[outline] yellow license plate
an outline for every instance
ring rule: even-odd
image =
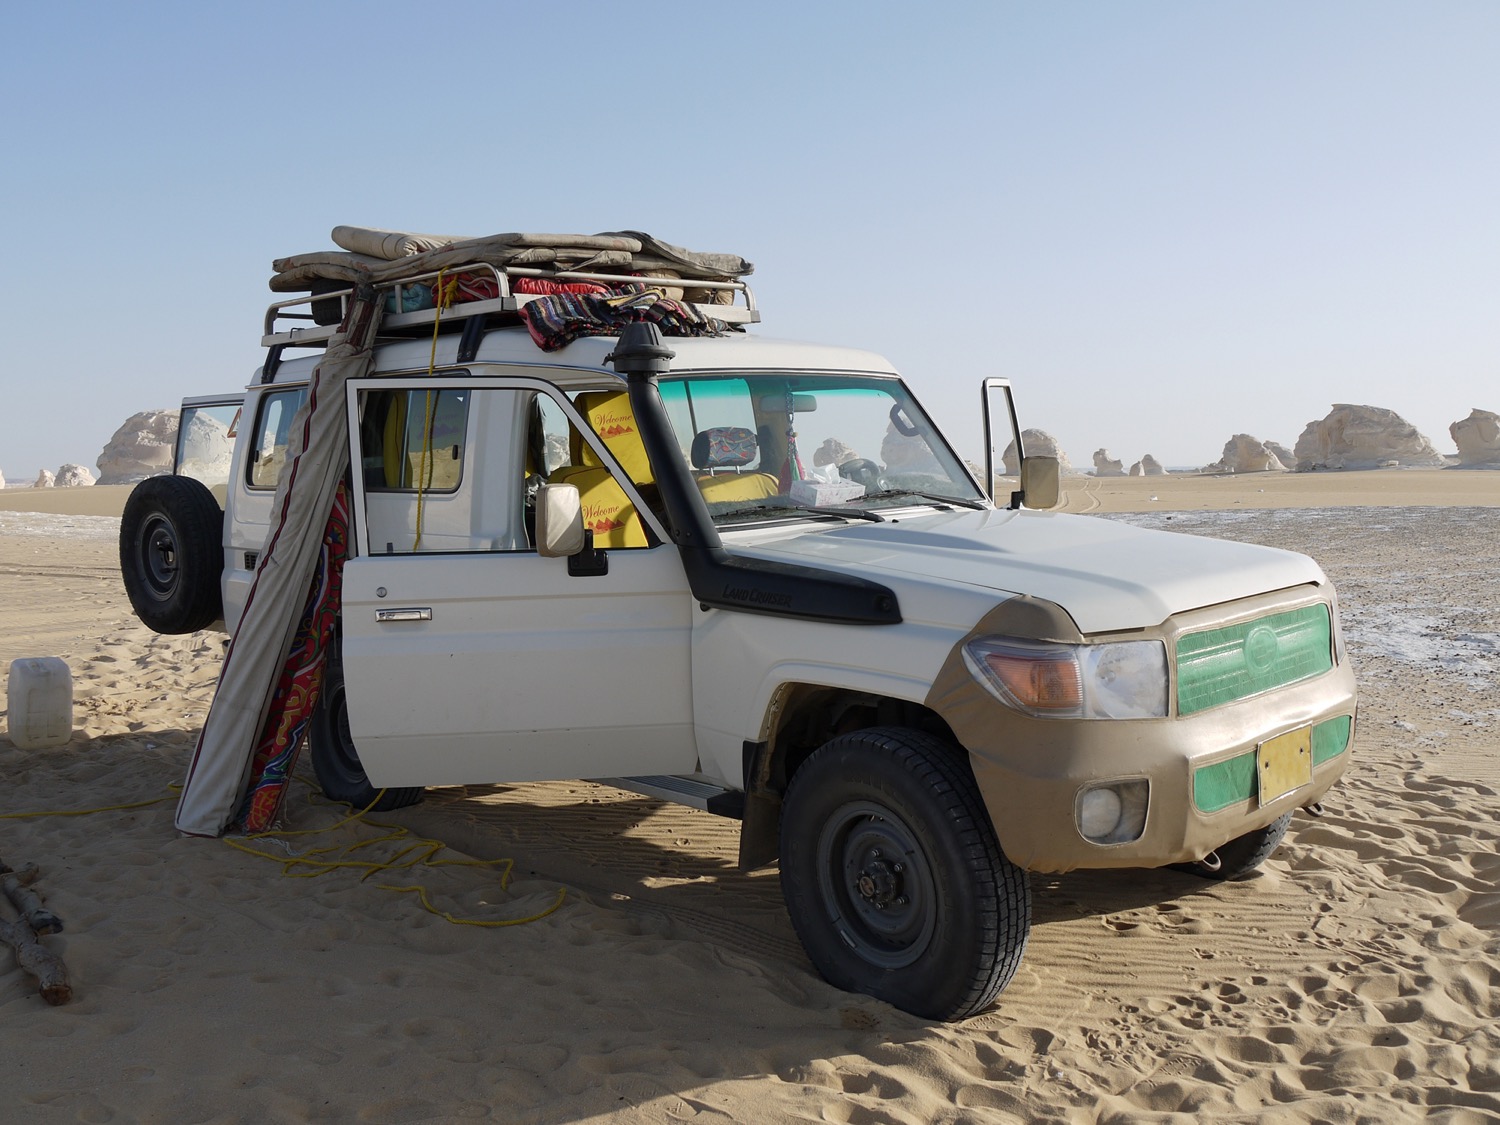
[[[1263,806],[1288,793],[1312,782],[1311,727],[1304,727],[1279,735],[1260,744],[1256,751],[1259,803]]]

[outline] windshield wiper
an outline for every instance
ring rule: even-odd
[[[782,518],[793,517],[805,513],[879,522],[887,522],[884,516],[858,508],[826,506],[785,505],[754,505],[711,514],[715,523],[750,516],[759,516],[767,518]]]
[[[802,506],[799,510],[811,513],[866,520],[876,522],[887,522],[886,518],[875,512],[859,508],[852,508],[825,506]]]
[[[887,489],[865,496],[865,500],[902,496],[914,496],[936,503],[947,504],[977,510],[985,510],[987,506],[983,503],[972,499],[955,497],[907,489]]]

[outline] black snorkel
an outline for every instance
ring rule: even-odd
[[[674,544],[678,547],[692,593],[702,607],[786,616],[848,624],[894,624],[902,621],[896,597],[888,587],[865,579],[794,564],[736,556],[725,549],[676,440],[659,392],[658,377],[668,371],[675,353],[664,345],[656,324],[634,322],[624,327],[618,345],[606,358],[625,379],[637,429],[652,466]]]

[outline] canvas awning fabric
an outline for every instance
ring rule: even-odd
[[[754,264],[735,254],[691,251],[638,231],[607,232],[595,235],[528,233],[506,233],[474,238],[412,234],[368,228],[342,226],[334,228],[333,239],[343,250],[308,253],[274,260],[270,287],[275,292],[307,292],[316,281],[388,283],[413,276],[480,263],[630,274],[666,271],[683,279],[730,280],[752,274]]]
[[[337,492],[348,463],[349,439],[344,403],[344,383],[370,371],[382,304],[373,290],[361,286],[350,303],[348,313],[311,378],[307,396],[293,424],[287,462],[273,499],[273,518],[240,621],[226,652],[217,690],[191,760],[176,814],[176,828],[193,836],[219,836],[230,826],[243,802],[249,783],[256,747],[272,707],[278,681],[298,634]]]

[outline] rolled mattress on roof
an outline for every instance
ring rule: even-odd
[[[753,273],[753,264],[734,254],[694,252],[636,231],[605,232],[598,235],[506,233],[477,238],[416,234],[341,225],[333,229],[332,238],[341,251],[321,251],[274,260],[270,288],[278,293],[310,291],[315,280],[330,280],[352,284],[363,282],[383,283],[474,263],[533,266],[567,270],[637,273],[669,270],[684,279],[728,280]]]

